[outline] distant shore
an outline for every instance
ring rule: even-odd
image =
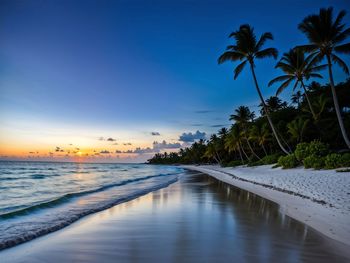
[[[338,173],[334,170],[317,171],[303,168],[298,168],[283,170],[280,168],[273,169],[271,165],[267,165],[255,167],[246,167],[224,168],[214,165],[204,165],[200,166],[188,165],[184,165],[181,167],[205,173],[219,180],[248,191],[279,204],[283,213],[313,228],[326,236],[338,241],[345,250],[350,248],[350,191],[348,187],[350,184],[350,173]]]

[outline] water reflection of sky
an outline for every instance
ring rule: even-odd
[[[205,176],[182,177],[181,182],[155,192],[146,195],[91,216],[64,230],[52,236],[32,242],[29,256],[44,258],[50,253],[57,254],[54,259],[62,262],[82,257],[85,262],[102,261],[106,262],[115,260],[126,261],[159,262],[233,262],[312,262],[347,262],[332,250],[325,239],[312,230],[285,215],[278,205],[252,194],[227,185]],[[57,251],[65,251],[58,255]]]

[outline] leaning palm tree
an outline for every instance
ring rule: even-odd
[[[271,119],[263,97],[259,87],[254,68],[255,68],[255,59],[260,59],[268,57],[274,57],[276,60],[278,52],[275,48],[270,48],[262,49],[262,48],[266,41],[273,38],[272,33],[264,33],[257,42],[256,36],[253,29],[250,25],[241,25],[239,29],[228,36],[235,38],[235,45],[231,45],[227,47],[227,51],[222,54],[218,59],[218,63],[221,64],[227,61],[240,61],[241,63],[235,68],[234,73],[234,79],[236,79],[246,65],[249,64],[253,77],[256,89],[258,93],[260,99],[263,105],[267,118],[271,128],[280,148],[287,154],[289,153],[282,144],[279,138],[276,130],[273,124]]]
[[[268,141],[270,137],[270,133],[267,126],[267,123],[262,124],[261,126],[255,125],[250,128],[249,135],[249,139],[250,139],[257,142],[259,146],[261,146],[266,156],[268,155],[264,145]]]
[[[274,68],[279,68],[286,74],[277,77],[271,80],[268,85],[269,86],[273,85],[274,83],[284,81],[277,90],[276,95],[277,96],[294,81],[293,92],[299,85],[303,88],[305,97],[309,106],[311,113],[315,119],[315,114],[306,89],[305,86],[304,81],[309,79],[313,77],[316,78],[322,78],[322,76],[317,72],[326,68],[327,65],[322,65],[318,66],[314,64],[316,64],[316,60],[314,60],[314,53],[306,57],[304,52],[302,49],[294,48],[296,49],[291,49],[288,53],[284,53],[282,58],[277,64]]]
[[[255,113],[250,111],[250,109],[246,106],[241,106],[236,109],[235,110],[235,114],[230,115],[230,119],[228,120],[233,120],[242,130],[242,134],[245,139],[250,150],[254,156],[260,160],[261,158],[256,154],[251,145],[248,137],[249,135],[248,130],[249,122],[254,119],[255,115]]]
[[[299,46],[304,50],[315,54],[315,60],[320,61],[324,58],[326,58],[328,66],[329,78],[336,114],[343,138],[348,148],[350,148],[350,141],[347,135],[341,114],[333,78],[332,67],[332,63],[338,64],[347,75],[349,74],[349,69],[343,60],[335,54],[338,53],[350,54],[350,43],[342,44],[350,34],[350,28],[346,28],[342,21],[346,13],[344,10],[340,12],[334,20],[333,17],[333,8],[320,9],[319,14],[316,14],[308,16],[299,24],[299,28],[307,37],[310,43],[311,44]]]
[[[229,152],[237,151],[239,154],[242,164],[244,164],[244,160],[242,154],[242,152],[246,155],[245,153],[241,147],[241,134],[238,128],[238,126],[234,125],[233,125],[225,138],[225,149]]]

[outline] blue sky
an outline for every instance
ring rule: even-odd
[[[297,25],[306,15],[317,12],[320,7],[333,6],[337,12],[348,7],[348,1],[257,1],[230,1],[0,1],[0,121],[0,142],[12,140],[23,145],[25,140],[33,140],[37,143],[48,134],[61,138],[59,143],[68,143],[65,136],[94,138],[98,136],[112,136],[124,142],[134,140],[134,147],[151,147],[155,136],[159,141],[176,142],[182,133],[201,131],[208,134],[217,130],[219,125],[229,125],[228,117],[234,108],[240,105],[257,106],[258,100],[249,71],[244,71],[237,81],[233,81],[233,64],[217,65],[217,58],[231,41],[226,37],[242,24],[248,23],[254,26],[258,35],[266,31],[272,32],[276,40],[268,42],[266,46],[277,47],[281,54],[296,45],[306,43],[306,38],[297,30]],[[280,73],[274,69],[275,61],[269,59],[257,63],[257,73],[265,98],[275,93],[275,88],[266,88],[267,82]],[[347,77],[336,67],[335,79],[340,82]],[[291,93],[287,92],[281,96],[287,100]],[[344,20],[349,26],[350,20],[349,13]],[[160,136],[150,135],[155,131],[159,132]]]

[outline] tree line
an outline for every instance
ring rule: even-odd
[[[350,147],[348,132],[350,125],[350,80],[348,79],[336,85],[333,76],[334,67],[339,67],[349,76],[349,68],[339,55],[350,55],[350,43],[345,43],[350,34],[350,30],[342,21],[345,15],[345,11],[341,11],[334,17],[332,7],[326,9],[322,8],[319,13],[307,16],[298,26],[299,30],[308,38],[308,43],[297,46],[284,53],[274,67],[283,73],[269,82],[267,86],[276,86],[276,95],[265,100],[261,91],[256,73],[256,60],[270,58],[278,59],[278,49],[271,47],[265,47],[266,42],[273,39],[273,35],[269,31],[257,38],[253,27],[247,24],[240,26],[238,30],[231,33],[229,37],[233,39],[233,44],[228,46],[226,50],[218,59],[219,64],[231,61],[240,63],[234,68],[234,80],[238,77],[243,70],[248,66],[260,101],[260,114],[257,118],[257,114],[246,106],[239,106],[229,118],[233,123],[229,129],[223,128],[211,136],[209,140],[201,140],[184,149],[180,149],[179,153],[157,153],[148,163],[218,163],[224,165],[230,163],[259,163],[271,162],[282,155],[292,156],[298,144],[304,142],[319,141],[323,143],[333,152],[338,152]],[[290,102],[283,101],[277,96],[290,86],[294,91]],[[325,78],[329,83],[323,86],[315,80]],[[323,76],[320,71],[328,70]]]

